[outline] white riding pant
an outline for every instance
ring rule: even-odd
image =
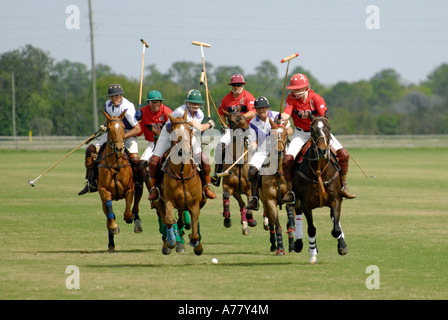
[[[137,137],[130,137],[126,139],[125,138],[124,145],[126,149],[127,149],[129,153],[139,153],[138,148],[138,142]],[[98,153],[102,145],[107,142],[107,137],[108,137],[107,133],[104,133],[104,134],[97,138],[93,140],[93,144],[96,148],[97,153]]]
[[[291,155],[295,158],[304,144],[309,140],[311,136],[311,132],[306,132],[296,128],[290,142],[289,147],[285,154],[287,155]],[[335,154],[339,149],[343,148],[343,147],[339,141],[335,138],[333,134],[330,134],[330,147]]]

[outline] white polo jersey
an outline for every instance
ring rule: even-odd
[[[168,120],[162,130],[154,150],[153,155],[160,157],[170,148],[171,144],[171,140],[170,133],[166,130],[171,128],[171,120]],[[192,139],[193,151],[195,159],[196,160],[196,156],[201,153],[202,150],[200,142],[201,138],[200,133],[197,129],[193,128],[194,135]],[[197,123],[201,124],[204,118],[204,112],[200,109],[197,110],[194,116],[191,115],[187,108],[187,123],[194,119]],[[182,105],[173,111],[172,117],[177,118],[181,118],[184,114],[187,107],[186,105]]]
[[[257,141],[257,149],[250,160],[249,164],[255,167],[259,170],[261,175],[269,175],[274,174],[278,171],[277,168],[278,162],[274,161],[271,161],[271,165],[261,170],[262,166],[269,156],[277,157],[277,153],[270,155],[271,145],[271,125],[269,119],[272,119],[274,122],[275,117],[280,113],[276,111],[269,110],[268,117],[266,121],[262,121],[257,114],[250,122],[249,127],[249,142]],[[290,127],[290,122],[288,121],[285,127],[287,128]]]
[[[120,105],[116,106],[113,105],[110,99],[106,101],[104,110],[111,116],[116,117],[120,116],[121,113],[126,110],[126,113],[123,122],[125,125],[125,130],[128,131],[135,127],[138,123],[137,119],[135,117],[136,110],[135,109],[134,104],[130,102],[130,101],[123,97]]]

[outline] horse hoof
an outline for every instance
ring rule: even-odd
[[[185,247],[181,242],[177,242],[176,245],[176,252],[179,253],[185,253],[186,251]]]
[[[109,246],[108,251],[110,253],[114,253],[115,251],[114,247],[115,248],[114,246]]]
[[[286,255],[285,251],[281,249],[278,249],[276,253],[277,256],[282,256]]]
[[[276,245],[271,245],[270,250],[270,252],[276,252],[277,248]]]
[[[255,220],[250,220],[249,222],[248,220],[248,225],[251,227],[256,227],[257,225],[257,221]]]
[[[162,252],[164,255],[168,255],[170,254],[172,250],[168,247],[162,247]]]
[[[194,253],[198,256],[202,255],[203,251],[203,249],[202,244],[198,243],[200,244],[195,247],[194,248]]]
[[[346,244],[343,238],[341,237],[342,238],[338,239],[338,244],[337,248],[339,256],[340,255],[346,255],[348,253],[348,249]]]
[[[317,264],[317,256],[313,255],[315,256],[311,256],[309,263],[310,264],[314,264],[312,265]]]
[[[294,242],[294,246],[293,248],[296,253],[300,253],[302,251],[303,247],[303,243],[302,239],[298,239]]]
[[[141,221],[140,219],[136,219],[134,222],[134,233],[141,233],[142,231],[142,226]]]
[[[249,226],[248,228],[248,223],[247,221],[243,221],[242,224],[242,234],[245,235],[249,235],[250,231]]]
[[[111,233],[112,234],[116,235],[117,234],[121,231],[120,230],[117,226],[116,228],[110,228],[109,230]]]
[[[224,225],[226,228],[230,228],[232,226],[232,222],[230,218],[225,218],[224,221]]]

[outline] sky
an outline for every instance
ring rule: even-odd
[[[240,66],[246,74],[254,74],[262,61],[268,60],[278,67],[280,78],[285,75],[287,63],[281,65],[280,60],[294,53],[299,53],[299,57],[290,61],[290,72],[298,65],[311,72],[322,84],[331,85],[341,81],[352,82],[369,79],[382,70],[391,68],[400,74],[404,82],[417,84],[425,80],[430,73],[442,63],[448,63],[448,1],[442,0],[264,0],[102,0],[92,0],[95,57],[96,63],[109,65],[113,71],[140,80],[142,57],[141,37],[150,44],[145,53],[144,66],[155,64],[160,72],[165,73],[174,62],[183,61],[202,63],[201,48],[191,44],[192,40],[211,44],[211,48],[204,48],[205,61],[215,66]],[[47,52],[57,61],[68,60],[74,62],[82,62],[91,68],[90,37],[88,0],[79,1],[73,0],[1,0],[0,5],[0,54],[31,44]]]

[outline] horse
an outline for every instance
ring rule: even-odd
[[[265,220],[264,224],[265,230],[270,230],[271,253],[276,251],[276,255],[285,255],[285,250],[283,245],[282,232],[282,228],[279,221],[278,208],[279,202],[281,207],[281,200],[287,191],[287,187],[282,168],[282,160],[286,147],[288,138],[288,134],[284,123],[277,124],[270,118],[271,130],[270,134],[272,140],[271,147],[269,151],[270,158],[269,165],[277,166],[276,174],[270,175],[261,175],[261,182],[259,195],[263,204]],[[292,252],[294,245],[294,238],[295,224],[293,207],[289,205],[286,206],[288,219],[287,226],[287,231],[289,242],[289,251]],[[276,164],[272,163],[274,161],[278,162]]]
[[[110,253],[115,250],[114,235],[118,234],[120,230],[115,220],[116,217],[113,211],[112,200],[125,199],[126,203],[124,214],[124,220],[128,223],[132,223],[133,217],[131,210],[134,194],[134,189],[133,172],[127,155],[125,151],[124,141],[125,127],[122,121],[125,115],[126,110],[118,117],[113,117],[103,111],[106,118],[107,132],[108,136],[107,141],[103,150],[100,154],[98,162],[98,176],[97,180],[99,193],[101,198],[103,210],[107,218],[107,225],[109,240],[108,248]]]
[[[303,154],[304,151],[299,152],[297,159],[303,157],[303,160],[299,163],[295,162],[294,174],[297,179],[293,179],[293,190],[298,200],[295,206],[296,212],[304,213],[308,224],[308,228],[310,260],[311,265],[317,263],[316,229],[313,223],[312,209],[325,206],[330,208],[330,216],[333,223],[332,236],[337,239],[337,254],[344,255],[348,253],[348,249],[344,239],[344,234],[340,222],[342,198],[342,188],[339,174],[340,168],[336,159],[330,148],[330,125],[328,119],[324,117],[315,117],[311,115],[312,122],[310,127],[311,135],[310,141],[304,145],[309,145],[308,150]]]
[[[207,199],[203,193],[202,180],[198,172],[198,165],[193,163],[192,150],[192,129],[187,122],[188,111],[186,109],[182,118],[175,118],[168,114],[171,121],[171,136],[177,138],[177,140],[172,140],[172,148],[167,152],[169,155],[163,167],[164,173],[160,189],[160,198],[153,202],[160,216],[162,223],[166,225],[166,234],[163,238],[162,254],[169,254],[176,245],[176,239],[173,226],[174,222],[173,211],[176,208],[179,212],[188,211],[191,217],[191,224],[190,245],[194,247],[194,253],[200,256],[203,252],[203,248],[199,231],[199,218],[200,210],[205,204]]]
[[[230,196],[233,196],[238,202],[240,209],[242,229],[242,235],[248,235],[250,231],[249,226],[254,227],[258,224],[254,219],[252,211],[246,209],[246,204],[242,199],[242,195],[246,195],[248,201],[251,195],[251,185],[248,177],[249,163],[248,164],[247,147],[243,142],[245,136],[244,131],[249,128],[247,121],[243,115],[239,112],[234,112],[230,113],[224,110],[224,114],[227,116],[229,124],[229,128],[233,130],[235,140],[227,147],[227,153],[233,150],[232,157],[233,160],[231,164],[224,162],[223,167],[224,172],[234,164],[235,166],[229,171],[229,175],[223,177],[223,207],[224,227],[229,228],[233,225],[230,216]],[[243,163],[241,160],[236,164],[234,163],[246,152]],[[242,149],[244,153],[240,153]],[[228,153],[225,158],[228,158]],[[229,148],[231,144],[232,149]]]

